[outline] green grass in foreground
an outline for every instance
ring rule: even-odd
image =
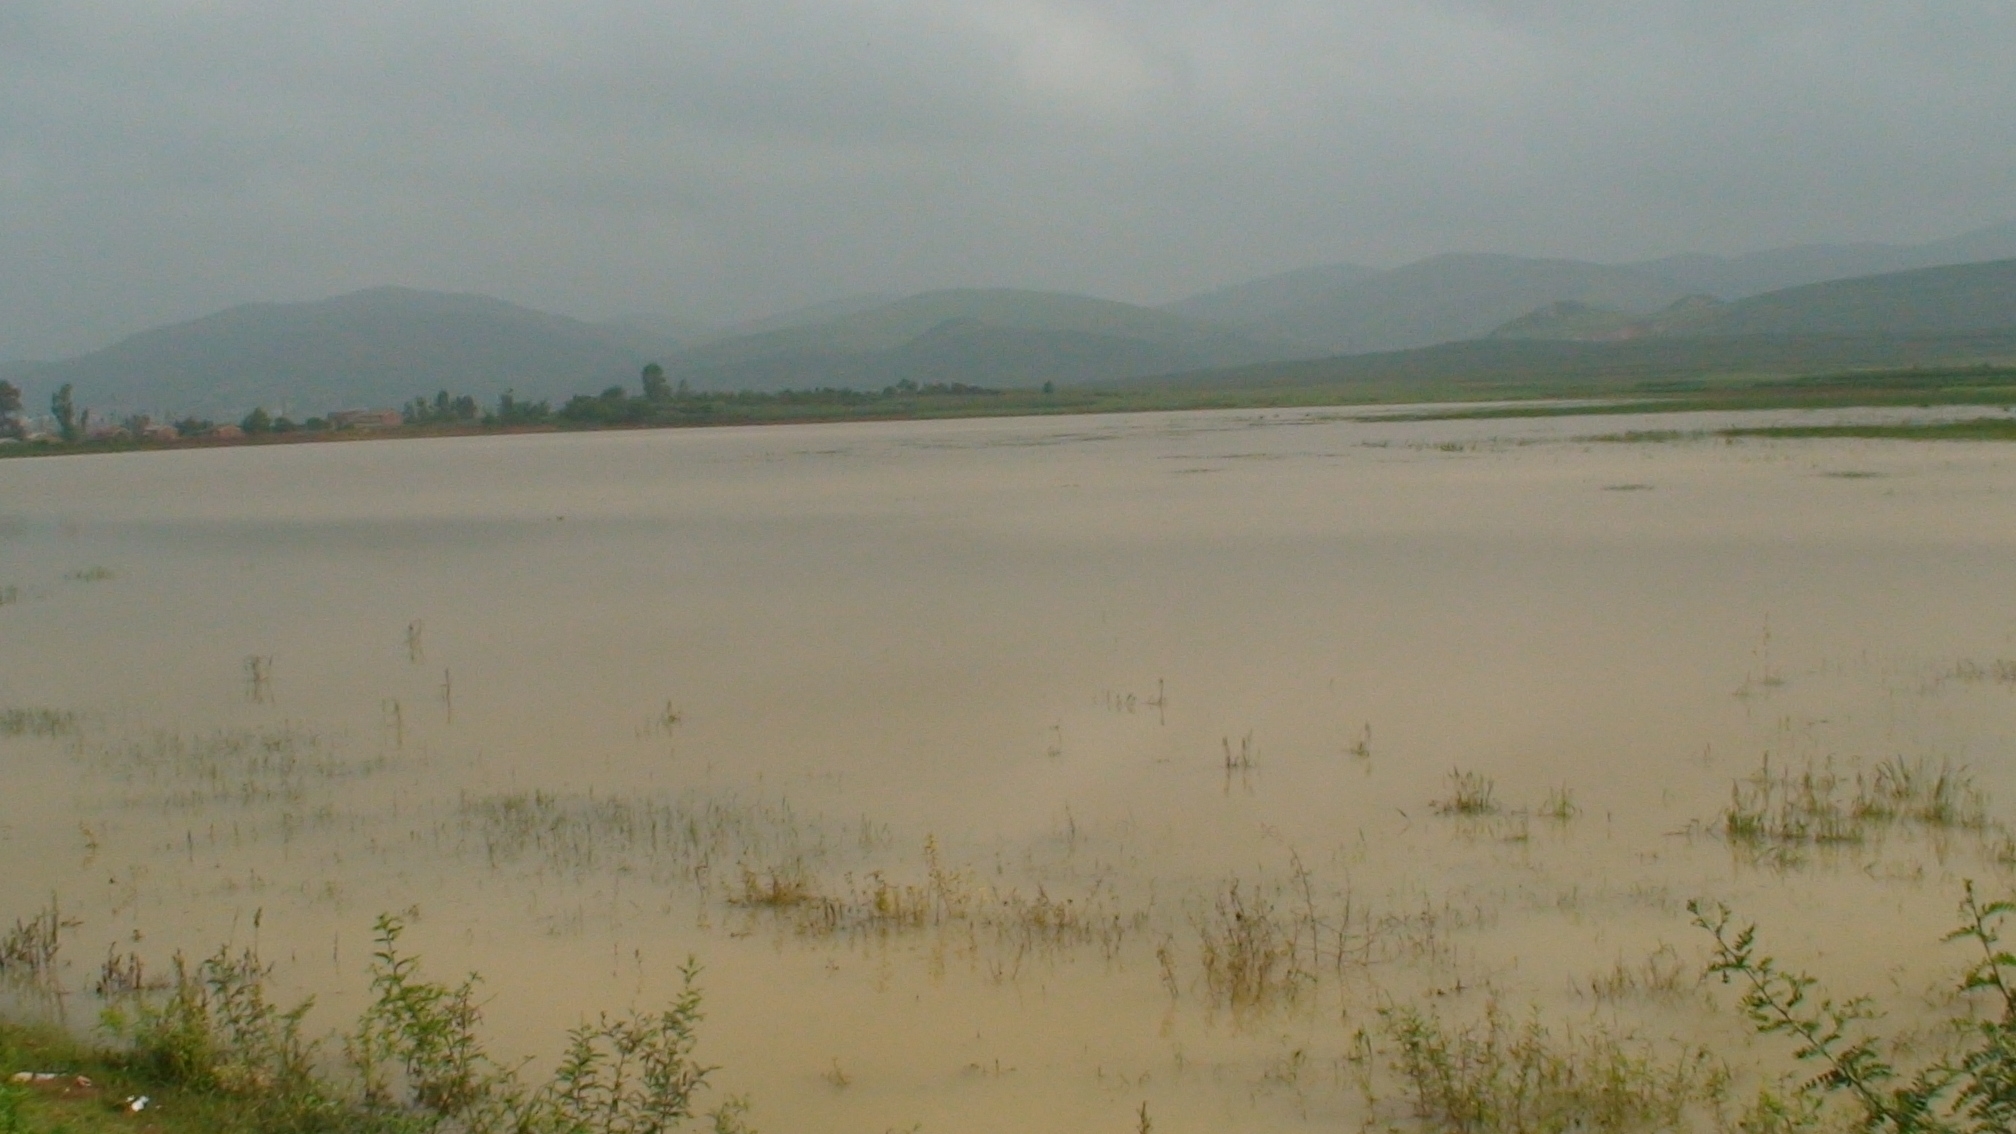
[[[254,1130],[250,1108],[238,1105],[234,1099],[169,1087],[125,1067],[117,1056],[92,1048],[53,1026],[0,1022],[0,1134],[97,1134],[112,1131],[158,1131],[162,1134],[208,1134],[215,1131]],[[56,1072],[62,1079],[30,1085],[13,1084],[11,1077],[20,1072]],[[150,1102],[139,1112],[130,1111],[128,1100],[146,1095]],[[88,1080],[90,1087],[77,1086],[78,1075]]]

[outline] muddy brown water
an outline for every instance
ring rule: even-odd
[[[2016,447],[1857,441],[1587,441],[1624,428],[1693,428],[1789,415],[1399,423],[1315,411],[845,425],[294,446],[0,462],[0,707],[77,713],[72,735],[0,737],[0,922],[62,902],[65,1016],[88,1024],[97,965],[110,948],[148,960],[254,941],[288,991],[319,996],[312,1022],[335,1030],[361,1007],[374,915],[413,910],[408,943],[435,977],[484,976],[487,1034],[500,1053],[549,1058],[585,1014],[662,1002],[689,954],[706,966],[703,1053],[764,1130],[1134,1131],[1144,1101],[1157,1132],[1316,1130],[1365,1119],[1353,1044],[1386,1004],[1420,1003],[1465,1020],[1489,998],[1560,1023],[1712,1045],[1746,1068],[1775,1058],[1732,1020],[1725,993],[1692,983],[1706,950],[1682,903],[1722,899],[1762,925],[1777,953],[1917,1019],[1962,958],[1939,943],[1964,879],[2010,888],[1989,833],[1896,831],[1847,848],[1758,857],[1721,839],[1714,821],[1761,759],[1863,772],[1893,755],[1967,765],[1998,822],[2016,812]],[[1206,978],[1205,939],[1233,883],[1312,936],[1309,978],[1236,1005]],[[1601,976],[1659,955],[1689,971],[1677,992],[1597,995]],[[1490,777],[1499,814],[1469,819],[1436,814],[1453,770]],[[826,901],[751,906],[745,878]],[[1579,814],[1560,822],[1536,814],[1552,789],[1568,789]]]

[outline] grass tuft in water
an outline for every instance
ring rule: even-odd
[[[1934,830],[1986,830],[1989,826],[1986,797],[1975,787],[1970,770],[1943,760],[1892,758],[1877,765],[1872,772],[1849,777],[1836,770],[1831,761],[1807,761],[1797,769],[1774,768],[1767,753],[1757,772],[1732,784],[1731,801],[1721,816],[1720,827],[1729,841],[1754,847],[1859,843],[1883,829],[1904,824]]]
[[[1495,798],[1495,780],[1480,773],[1452,769],[1447,777],[1448,789],[1447,794],[1430,802],[1430,806],[1437,814],[1456,816],[1486,816],[1495,814],[1500,810]]]

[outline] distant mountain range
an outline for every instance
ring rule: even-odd
[[[1921,357],[1935,338],[2016,328],[2016,222],[1925,245],[1809,246],[1739,257],[1682,256],[1628,265],[1455,253],[1384,271],[1344,263],[1286,273],[1151,308],[1084,296],[1010,289],[958,289],[905,297],[863,295],[729,328],[709,329],[639,315],[606,324],[564,318],[488,298],[386,287],[310,303],[246,305],[128,338],[97,352],[59,362],[0,364],[0,377],[25,387],[32,407],[65,382],[76,387],[78,403],[105,413],[145,412],[232,418],[257,405],[301,417],[339,408],[394,405],[442,389],[491,401],[507,390],[536,401],[636,383],[639,370],[653,360],[694,390],[844,387],[875,389],[905,381],[1007,387],[1120,381],[1176,373],[1232,371],[1344,355],[1387,355],[1450,342],[1795,336],[1915,335]]]
[[[1736,257],[1688,255],[1621,265],[1495,255],[1451,254],[1380,272],[1349,264],[1296,271],[1178,301],[1164,309],[1237,327],[1269,338],[1296,342],[1322,355],[1400,350],[1484,336],[1514,319],[1557,302],[1646,316],[1697,294],[1727,301],[1803,284],[1931,266],[2016,258],[2016,221],[1936,242],[1912,246],[1875,244],[1801,246]]]
[[[836,387],[878,389],[902,382],[1010,386],[1084,382],[1304,356],[1308,351],[1156,309],[1082,296],[1002,289],[948,290],[882,302],[853,301],[764,322],[754,333],[729,333],[686,346],[634,323],[591,324],[478,297],[382,287],[314,303],[249,305],[131,337],[100,351],[63,362],[15,366],[16,381],[42,398],[65,382],[74,385],[79,403],[105,413],[143,412],[235,418],[254,405],[302,417],[336,408],[395,405],[441,389],[491,402],[508,389],[525,400],[554,399],[636,382],[644,364],[660,361],[671,380],[701,391]]]
[[[1556,302],[1498,327],[1490,337],[1502,338],[1608,341],[1654,337],[1717,337],[1796,334],[1959,334],[2016,327],[2016,259],[1929,268],[1811,284],[1774,291],[1727,303],[1696,295],[1649,315],[1575,302]]]
[[[1888,273],[1798,286],[1727,302],[1706,296],[1690,296],[1648,316],[1572,301],[1558,301],[1503,324],[1489,336],[1403,350],[1212,370],[1160,379],[1177,385],[1343,385],[1390,393],[1405,385],[1484,386],[1665,382],[1728,374],[1791,375],[1850,369],[1966,365],[2016,361],[2016,259]]]
[[[1731,300],[1810,283],[1944,265],[2016,258],[2016,221],[1976,229],[1952,238],[1919,245],[1864,243],[1841,245],[1804,245],[1732,257],[1690,254],[1624,265],[1672,282],[1686,290]]]

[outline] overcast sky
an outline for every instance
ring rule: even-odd
[[[1443,251],[1484,250],[1611,260],[1822,241],[1935,239],[2016,215],[2016,3],[2006,0],[638,0],[269,0],[0,0],[0,357],[55,356],[242,301],[312,299],[383,283],[484,293],[587,318],[648,311],[716,319],[755,315],[848,293],[980,284],[1054,288],[1153,302],[1302,265],[1348,260],[1388,266]]]

